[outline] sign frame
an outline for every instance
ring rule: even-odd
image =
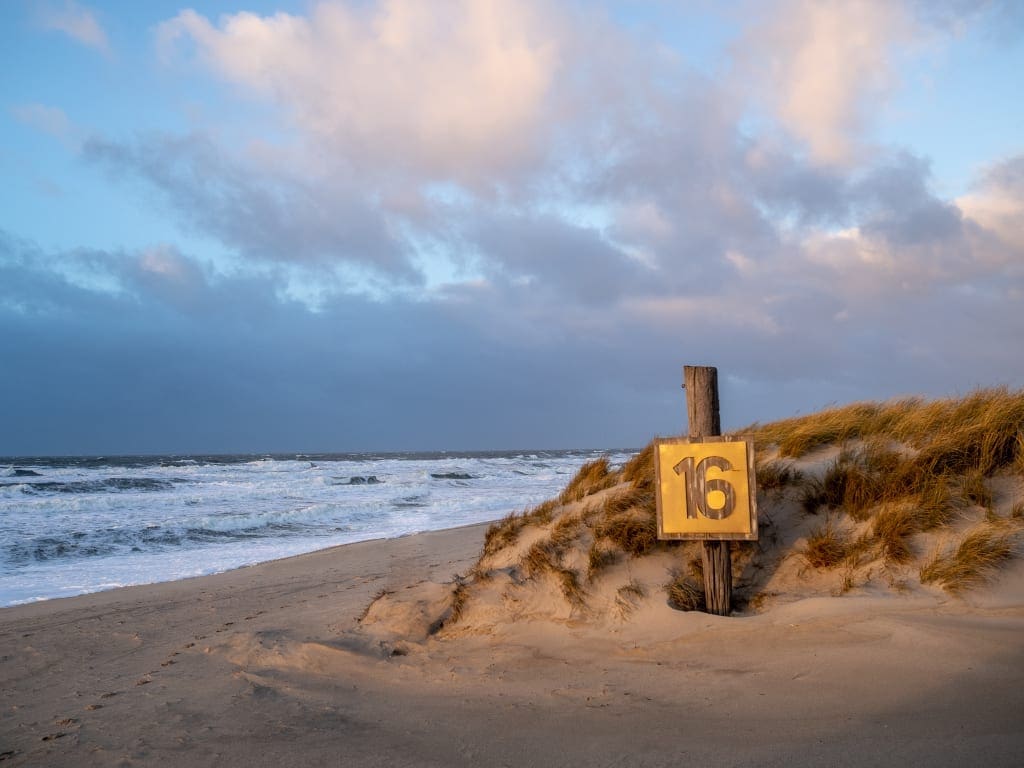
[[[657,536],[659,540],[687,540],[706,541],[725,540],[754,541],[758,539],[758,520],[756,498],[757,493],[754,463],[754,447],[752,438],[745,436],[709,436],[697,437],[658,438],[655,441],[654,461],[655,469],[655,486],[657,509]],[[737,510],[731,514],[739,514],[743,520],[749,515],[749,529],[745,531],[705,531],[668,532],[664,531],[665,513],[662,489],[661,446],[724,444],[725,443],[744,443],[746,447],[746,473],[748,510]]]

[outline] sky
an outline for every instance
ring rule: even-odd
[[[0,455],[508,449],[635,446],[686,428],[682,365],[717,366],[724,428],[734,429],[852,401],[961,395],[980,387],[1024,384],[1024,3],[974,0],[758,0],[671,2],[440,0],[117,2],[5,0],[0,12]]]

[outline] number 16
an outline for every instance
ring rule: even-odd
[[[731,463],[722,456],[708,456],[695,465],[693,456],[684,459],[673,467],[674,471],[685,479],[687,518],[696,519],[698,511],[707,518],[721,520],[730,516],[735,509],[736,495],[732,484],[721,478],[707,479],[706,474],[708,469],[713,467],[723,471],[731,471],[733,468]],[[724,495],[724,504],[718,508],[711,507],[709,501],[710,494],[716,491]]]

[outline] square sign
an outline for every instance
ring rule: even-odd
[[[746,438],[715,437],[711,438],[663,438],[655,441],[655,468],[656,474],[658,539],[733,540],[754,540],[758,539],[753,442]]]

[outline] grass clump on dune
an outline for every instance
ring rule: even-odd
[[[573,606],[582,607],[585,603],[585,595],[579,574],[575,569],[564,567],[561,563],[562,550],[549,539],[536,542],[529,549],[519,562],[519,566],[525,578],[536,579],[547,573],[552,574],[557,581],[566,600]]]
[[[803,482],[804,476],[802,472],[794,467],[791,462],[776,460],[771,460],[755,467],[756,486],[759,491],[770,492]]]
[[[596,576],[618,560],[618,550],[607,543],[596,539],[592,544],[588,552],[588,564],[587,577],[589,581],[593,581]]]
[[[625,512],[607,517],[599,521],[594,529],[596,535],[613,543],[625,552],[635,557],[645,555],[654,548],[658,542],[656,521],[648,515],[631,509]]]
[[[828,569],[839,565],[847,557],[849,546],[846,536],[829,520],[823,525],[811,532],[808,536],[805,545],[800,553],[810,567]]]
[[[491,555],[515,543],[524,527],[528,525],[542,525],[548,523],[553,519],[554,513],[560,504],[554,500],[549,500],[521,513],[514,512],[489,526],[485,533],[483,556]]]
[[[766,425],[755,425],[745,431],[761,443],[777,445],[781,457],[799,458],[820,447],[880,437],[910,446],[918,451],[915,462],[932,474],[963,473],[977,468],[986,476],[1011,465],[1024,463],[1021,434],[1024,430],[1024,391],[1012,392],[1003,387],[979,390],[960,399],[928,401],[912,398],[879,403],[856,403]]]
[[[1000,525],[983,523],[967,533],[951,552],[939,552],[920,569],[919,577],[922,583],[936,583],[949,592],[956,593],[984,583],[993,575],[1000,565],[1014,556],[1016,548],[1017,532]]]
[[[680,571],[674,571],[670,581],[665,587],[669,606],[679,611],[700,611],[705,609],[705,592],[699,575],[688,574]]]
[[[610,471],[609,463],[607,458],[603,457],[584,464],[562,492],[559,497],[559,501],[563,504],[570,503],[611,487],[618,482],[618,475]]]
[[[655,473],[654,464],[655,444],[653,440],[624,465],[621,472],[621,481],[630,483],[633,488],[638,489],[648,488],[653,489]]]

